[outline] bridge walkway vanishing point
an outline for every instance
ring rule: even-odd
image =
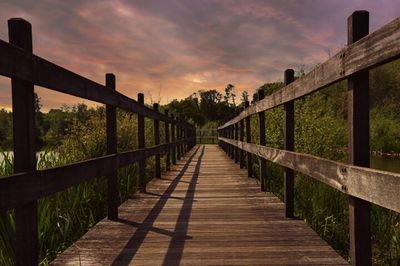
[[[277,197],[270,193],[261,192],[255,178],[247,178],[247,171],[234,164],[217,145],[196,145],[176,166],[159,179],[155,179],[147,185],[147,192],[138,194],[124,203],[119,208],[119,220],[113,221],[105,219],[101,221],[72,246],[56,258],[51,265],[224,265],[317,265],[347,265],[346,261],[301,220],[284,218],[284,205]]]

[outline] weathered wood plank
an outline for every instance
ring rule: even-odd
[[[205,265],[209,264],[216,265],[277,265],[281,264],[292,265],[348,265],[344,260],[301,220],[284,219],[284,204],[271,194],[260,192],[258,185],[254,179],[247,178],[247,170],[240,170],[216,145],[203,145],[196,148],[174,166],[168,174],[147,184],[147,194],[140,194],[122,204],[119,209],[120,221],[102,220],[71,247],[57,257],[51,265],[72,265],[81,263],[87,265]]]
[[[249,152],[285,167],[287,167],[316,179],[346,194],[354,196],[400,213],[400,196],[398,192],[400,189],[400,174],[355,166],[301,153],[287,151],[229,139],[219,137],[219,140],[237,146],[245,151]]]
[[[299,79],[262,100],[250,106],[233,119],[225,123],[220,129],[234,124],[248,116],[267,110],[285,103],[302,97],[346,78],[359,71],[370,69],[377,66],[394,60],[400,57],[400,17],[396,19],[377,30],[354,43],[350,44],[335,55],[307,74]]]

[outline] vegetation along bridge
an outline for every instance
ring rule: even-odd
[[[10,243],[9,254],[18,265],[37,265],[46,248],[40,240],[43,232],[38,231],[39,208],[43,199],[102,176],[107,180],[108,217],[98,223],[77,241],[52,261],[53,265],[130,265],[226,264],[233,265],[292,264],[344,265],[348,263],[301,220],[294,218],[294,172],[303,173],[349,196],[350,258],[352,265],[371,265],[370,204],[375,204],[400,213],[400,174],[369,169],[369,139],[368,70],[400,57],[400,19],[396,19],[373,33],[368,34],[368,11],[357,11],[348,18],[348,45],[337,54],[301,78],[295,80],[293,70],[286,70],[284,76],[285,87],[265,98],[262,90],[258,92],[259,100],[219,128],[219,145],[196,145],[195,127],[176,117],[159,113],[157,103],[151,108],[144,106],[144,95],[139,93],[137,101],[129,98],[116,91],[115,76],[107,73],[104,85],[96,83],[33,54],[32,47],[31,25],[22,19],[9,19],[9,42],[0,40],[0,74],[11,78],[13,99],[14,147],[14,174],[0,179],[0,210],[2,215],[15,209],[15,239]],[[35,153],[34,85],[76,96],[106,105],[107,156],[37,171]],[[341,163],[294,151],[294,101],[343,79],[348,80],[349,164]],[[137,114],[138,150],[117,152],[116,108]],[[274,149],[266,146],[264,111],[284,105],[284,149]],[[123,202],[119,199],[117,169],[134,163],[138,164],[141,192]],[[284,203],[266,189],[267,160],[284,167]],[[145,119],[153,119],[153,145],[145,147]],[[251,115],[258,116],[259,144],[252,143],[250,128]],[[252,155],[259,159],[259,183],[253,176]],[[154,157],[154,179],[147,183],[145,176]]]

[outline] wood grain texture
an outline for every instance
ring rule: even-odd
[[[261,192],[255,180],[247,177],[247,172],[230,160],[217,145],[197,145],[182,160],[160,179],[154,179],[147,187],[147,193],[138,194],[121,205],[119,209],[120,219],[116,221],[102,220],[80,239],[55,259],[50,265],[266,265],[347,265],[346,261],[341,257],[301,220],[285,219],[283,202],[271,194]]]
[[[344,79],[359,71],[369,69],[396,59],[400,57],[400,17],[396,19],[377,30],[354,43],[347,46],[331,58],[323,63],[307,74],[260,101],[247,108],[234,118],[223,125],[219,129],[232,125],[248,116],[267,110],[285,103],[305,96],[313,92],[326,87],[336,82]]]
[[[400,196],[398,192],[400,191],[400,174],[355,166],[326,159],[306,154],[277,149],[250,143],[242,142],[225,138],[219,137],[219,140],[237,146],[245,151],[249,152],[285,167],[289,168],[314,178],[346,194],[360,198],[367,201],[395,211],[400,213]]]
[[[11,79],[12,94],[13,126],[14,173],[36,170],[36,145],[35,122],[34,93],[34,85],[30,82],[16,78]],[[37,220],[38,214],[38,205],[36,199],[19,205],[15,208],[16,220],[16,247],[17,265],[36,265],[38,262],[38,224]],[[24,20],[18,18],[8,20],[9,37],[10,43],[14,44],[29,53],[32,53],[32,29],[31,24]]]

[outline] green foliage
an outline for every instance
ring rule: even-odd
[[[9,150],[12,146],[12,113],[8,112],[4,109],[0,109],[0,150]]]
[[[233,92],[234,85],[228,84],[225,90],[225,95],[223,95],[216,90],[201,90],[180,101],[174,100],[166,106],[172,113],[184,114],[187,119],[200,127],[204,126],[206,123],[216,121],[220,123],[229,119],[237,114],[239,106],[236,105],[235,99],[236,96]]]

